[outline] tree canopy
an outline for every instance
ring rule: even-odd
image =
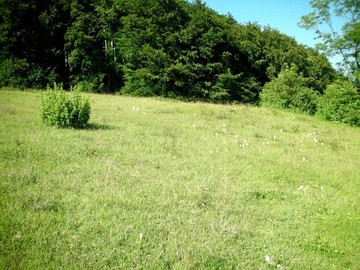
[[[294,39],[268,26],[263,26],[253,23],[240,24],[233,19],[231,15],[220,15],[208,7],[200,0],[196,0],[190,3],[184,0],[53,0],[0,0],[0,86],[29,87],[43,88],[54,82],[61,83],[67,88],[76,86],[84,91],[120,93],[147,96],[157,95],[167,97],[177,97],[190,100],[257,102],[263,86],[272,79],[277,77],[285,66],[296,65],[298,72],[307,80],[307,86],[321,94],[336,75],[328,60],[316,50],[299,44]],[[354,32],[347,31],[348,40],[354,37]]]

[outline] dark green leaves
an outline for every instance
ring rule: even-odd
[[[3,0],[0,5],[0,86],[38,87],[43,88],[55,81],[63,84],[65,88],[76,87],[82,91],[101,92],[117,92],[134,95],[175,97],[188,100],[202,100],[218,102],[236,101],[250,103],[258,103],[261,89],[267,82],[276,77],[286,64],[295,64],[314,89],[321,93],[332,78],[334,72],[326,59],[315,51],[300,45],[293,39],[268,26],[264,27],[255,23],[239,24],[229,15],[224,16],[207,7],[203,1],[197,0],[190,3],[184,0],[93,0],[89,1],[77,0],[44,1]],[[348,32],[347,39],[357,43],[358,27]],[[310,26],[321,15],[314,13],[305,20]],[[350,46],[348,42],[343,46]]]

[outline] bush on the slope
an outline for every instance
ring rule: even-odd
[[[56,84],[54,89],[49,89],[46,93],[42,95],[41,110],[41,118],[44,123],[54,126],[65,128],[78,128],[85,127],[87,123],[90,118],[91,107],[88,99],[81,96],[81,95],[78,91],[74,91],[70,93],[68,93],[61,89],[57,89]]]
[[[339,80],[327,86],[323,96],[319,99],[317,107],[317,115],[322,118],[330,121],[334,121],[343,123],[348,124],[354,126],[360,126],[360,96],[356,89],[354,84],[346,80]]]
[[[262,105],[267,106],[274,108],[281,109],[289,109],[293,111],[301,112],[306,113],[311,115],[315,114],[316,110],[316,102],[318,97],[315,91],[307,87],[307,79],[302,76],[298,74],[297,69],[294,65],[290,68],[284,69],[279,75],[278,77],[273,79],[269,82],[265,84],[263,89],[260,95],[261,103]]]

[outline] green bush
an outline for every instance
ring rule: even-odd
[[[339,122],[354,126],[360,126],[360,96],[356,89],[354,84],[346,80],[339,80],[327,86],[323,96],[319,99],[317,107],[317,111],[316,115],[326,120]]]
[[[274,108],[281,109],[289,109],[293,111],[301,112],[306,113],[311,115],[315,114],[316,110],[317,96],[316,92],[311,89],[307,87],[307,79],[298,74],[297,69],[294,65],[290,68],[288,68],[282,71],[277,78],[272,79],[270,82],[266,83],[260,95],[261,103],[262,105],[267,106]]]
[[[0,63],[0,87],[6,86],[11,87],[13,87],[23,89],[27,87],[27,82],[26,82],[29,71],[29,69],[30,65],[27,63],[26,59],[19,59],[12,57],[8,59],[6,59]]]
[[[50,80],[52,82],[58,79],[55,69],[50,69],[43,70],[39,65],[35,64],[29,64],[26,59],[20,59],[12,57],[4,60],[0,64],[0,87],[12,87],[21,89],[30,88],[34,88],[41,89],[45,87]]]
[[[152,76],[150,70],[147,68],[141,68],[143,69],[138,69],[134,71],[127,69],[126,68],[127,72],[124,77],[126,82],[125,83],[124,87],[122,88],[121,93],[124,94],[135,96],[139,96],[148,97],[153,96],[155,95],[154,90],[154,84],[153,84],[151,79]]]
[[[91,107],[88,99],[82,97],[78,91],[74,91],[70,93],[68,93],[61,89],[57,89],[56,84],[54,89],[49,89],[46,93],[42,95],[41,110],[41,118],[44,123],[54,126],[65,128],[80,128],[85,127],[90,117]]]

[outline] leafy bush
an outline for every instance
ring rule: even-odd
[[[25,59],[17,59],[12,57],[12,58],[7,59],[0,63],[0,87],[7,86],[20,88],[21,89],[26,88],[26,79],[28,75],[29,68],[29,64],[27,63]]]
[[[154,84],[153,84],[151,79],[152,75],[149,69],[147,68],[142,68],[134,71],[127,69],[127,73],[125,73],[125,80],[126,82],[124,87],[122,88],[121,93],[123,94],[127,94],[135,96],[141,96],[148,97],[153,96],[155,95],[154,90]]]
[[[44,123],[54,126],[65,128],[79,128],[84,127],[87,123],[90,117],[91,107],[88,99],[82,97],[78,91],[74,91],[71,93],[67,93],[63,90],[58,88],[55,83],[54,88],[49,90],[42,96],[41,109],[41,118]]]
[[[258,86],[256,82],[253,78],[243,76],[243,74],[232,75],[229,69],[226,73],[222,73],[217,76],[216,84],[215,84],[210,93],[210,100],[216,102],[226,102],[232,100],[240,101],[244,103],[254,103],[258,97],[256,93],[258,93]]]
[[[106,83],[109,79],[110,78],[105,75],[107,74],[100,73],[98,74],[87,77],[80,78],[80,76],[71,76],[71,83],[74,87],[75,88],[81,92],[103,93],[109,92],[110,90],[106,84]]]
[[[294,65],[290,68],[285,69],[279,73],[278,77],[271,80],[270,82],[266,83],[260,95],[261,100],[261,104],[267,106],[280,109],[288,109],[313,115],[316,111],[316,104],[318,96],[315,91],[307,87],[307,79],[297,73],[297,69]]]
[[[37,64],[29,64],[26,59],[20,59],[12,57],[5,60],[0,63],[0,87],[6,86],[9,87],[13,87],[22,89],[29,88],[35,88],[40,89],[45,88],[49,81],[53,82],[59,79],[55,70],[49,68],[44,70]]]
[[[319,99],[317,107],[317,115],[322,118],[327,120],[340,122],[348,124],[354,126],[360,126],[360,96],[355,87],[354,84],[346,80],[339,80],[327,86],[323,96]]]

